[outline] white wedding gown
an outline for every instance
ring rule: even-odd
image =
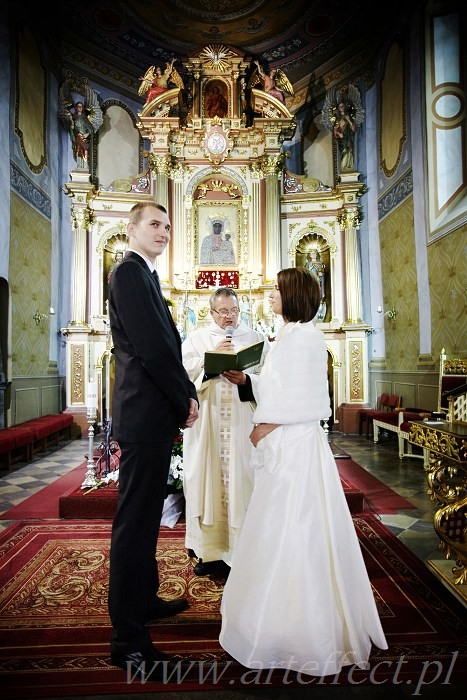
[[[320,421],[296,422],[280,426],[258,443],[255,453],[255,484],[221,603],[222,625],[219,642],[226,651],[244,666],[254,669],[287,669],[316,676],[335,674],[348,664],[366,668],[372,643],[384,650],[387,646],[360,547],[333,455]],[[279,343],[270,352],[258,381],[259,397],[263,383],[266,395],[275,395],[270,382],[276,383],[276,408],[267,409],[278,413],[282,412],[281,387],[288,386],[287,373],[294,382],[294,343],[302,343],[292,338],[279,352]],[[306,372],[320,373],[320,344],[313,351],[308,370],[301,365],[300,386],[305,379]],[[274,422],[270,414],[264,421],[259,401],[255,422]],[[313,406],[307,405],[304,412],[313,412]],[[297,397],[299,404],[301,388],[297,387]],[[317,385],[313,401],[321,390]],[[310,338],[305,337],[308,350]]]

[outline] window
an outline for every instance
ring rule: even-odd
[[[456,3],[444,2],[441,6],[444,14],[436,14],[436,3],[431,3],[427,11],[426,24],[426,73],[425,78],[426,96],[427,144],[428,165],[430,238],[438,238],[467,220],[467,179],[466,156],[467,150],[465,88],[464,82],[465,50],[465,42],[461,42],[461,37],[466,34],[465,18]]]

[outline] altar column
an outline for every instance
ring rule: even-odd
[[[174,175],[173,183],[171,212],[172,230],[171,255],[172,262],[172,274],[181,274],[190,268],[189,261],[191,257],[190,242],[191,244],[191,236],[187,235],[187,223],[191,207],[191,197],[184,197],[184,189],[183,170],[180,168]],[[175,261],[178,261],[178,268],[175,270]],[[173,284],[176,284],[177,280],[173,279]]]
[[[261,266],[262,262],[261,235],[260,189],[260,181],[257,179],[252,179],[251,184],[250,230],[250,235],[251,247],[244,246],[244,250],[245,258],[242,262],[246,270],[250,270],[255,277],[262,272]],[[244,199],[243,206],[245,210],[247,207],[247,203]]]
[[[87,246],[88,228],[91,222],[91,215],[87,204],[89,196],[95,193],[95,189],[90,183],[89,175],[80,173],[72,172],[71,176],[72,182],[65,184],[65,193],[72,199],[71,214],[73,228],[75,232],[73,240],[73,264],[71,272],[72,282],[71,315],[70,326],[87,326],[86,321],[87,264]]]
[[[338,413],[342,433],[357,433],[359,412],[363,404],[367,404],[369,395],[368,374],[368,325],[362,321],[362,296],[361,273],[357,237],[361,216],[358,199],[364,185],[358,181],[359,176],[358,172],[340,174],[339,192],[343,195],[344,206],[337,218],[343,234],[345,258],[346,321],[341,326],[346,335],[346,363],[345,392],[346,402],[339,406]]]
[[[65,185],[64,191],[72,199],[71,218],[74,231],[72,268],[71,273],[71,319],[67,327],[60,329],[67,340],[66,357],[66,410],[73,413],[76,422],[84,432],[87,426],[86,415],[86,385],[90,378],[90,336],[92,329],[88,322],[87,304],[88,284],[88,233],[93,216],[88,206],[89,197],[95,193],[95,189],[91,183],[89,174],[83,172],[73,171],[71,175],[71,182]]]
[[[362,298],[359,261],[358,256],[356,230],[353,226],[347,226],[345,233],[345,242],[346,282],[347,312],[347,323],[355,324],[356,323],[362,323]]]
[[[346,289],[347,309],[347,315],[346,324],[362,324],[362,298],[361,277],[357,241],[357,231],[359,227],[361,216],[358,199],[364,186],[359,180],[359,172],[340,174],[340,183],[338,189],[343,196],[344,206],[338,218],[340,226],[345,232]]]
[[[280,244],[281,240],[280,229],[281,224],[280,209],[278,176],[278,172],[277,168],[278,160],[276,156],[269,156],[267,164],[263,167],[266,177],[266,209],[265,222],[266,244],[266,267],[263,279],[263,284],[272,284],[276,279],[277,273],[281,268],[281,248]]]
[[[155,176],[155,201],[166,208],[171,220],[171,213],[169,209],[169,177],[170,157],[166,155],[153,155],[152,162],[153,169]],[[170,279],[169,264],[169,244],[161,255],[157,259],[156,267],[162,284],[169,283]]]

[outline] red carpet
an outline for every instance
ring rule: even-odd
[[[116,486],[104,486],[85,494],[80,488],[86,474],[87,464],[84,463],[1,515],[0,519],[9,520],[70,518],[71,519],[106,519],[113,518],[116,510]],[[404,509],[415,508],[412,504],[385,485],[347,456],[349,458],[335,458],[349,507],[353,514],[371,511],[375,513],[392,513]]]
[[[365,506],[364,511],[371,511],[378,514],[385,514],[396,513],[400,510],[407,509],[413,509],[416,507],[406,499],[398,494],[379,480],[357,463],[350,459],[337,459],[336,462],[343,485],[348,481],[354,490],[360,490],[364,493]]]
[[[87,464],[83,463],[66,474],[58,478],[50,484],[12,508],[0,515],[0,519],[9,520],[21,520],[30,518],[37,519],[50,519],[59,518],[59,498],[64,494],[79,487],[85,478]]]
[[[311,685],[364,685],[381,684],[397,693],[396,685],[410,683],[412,696],[420,682],[441,684],[448,695],[451,685],[467,682],[467,627],[466,610],[410,551],[371,514],[353,518],[356,527],[389,647],[387,651],[373,650],[368,671],[355,671],[348,667],[338,677],[298,679],[296,675],[278,671],[273,673],[248,671],[232,660],[219,645],[220,616],[219,611],[223,581],[193,575],[192,566],[184,546],[184,525],[179,523],[174,529],[162,528],[158,555],[162,579],[161,595],[168,599],[183,596],[189,597],[190,607],[180,615],[152,627],[152,637],[159,648],[179,658],[196,662],[188,679],[179,684],[173,682],[145,685],[135,681],[127,686],[125,673],[111,666],[109,656],[110,629],[106,606],[110,523],[86,521],[28,521],[11,524],[0,536],[0,684],[5,698],[52,697],[226,689],[241,690],[258,678],[253,687],[282,688],[303,686],[303,679]],[[216,670],[219,677],[216,683],[212,675]]]

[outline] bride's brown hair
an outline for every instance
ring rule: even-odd
[[[282,307],[282,315],[287,321],[296,322],[306,322],[310,321],[315,317],[319,307],[321,299],[321,289],[318,279],[314,273],[303,267],[297,267],[295,268],[287,268],[280,271],[277,276],[279,291],[281,295]]]

